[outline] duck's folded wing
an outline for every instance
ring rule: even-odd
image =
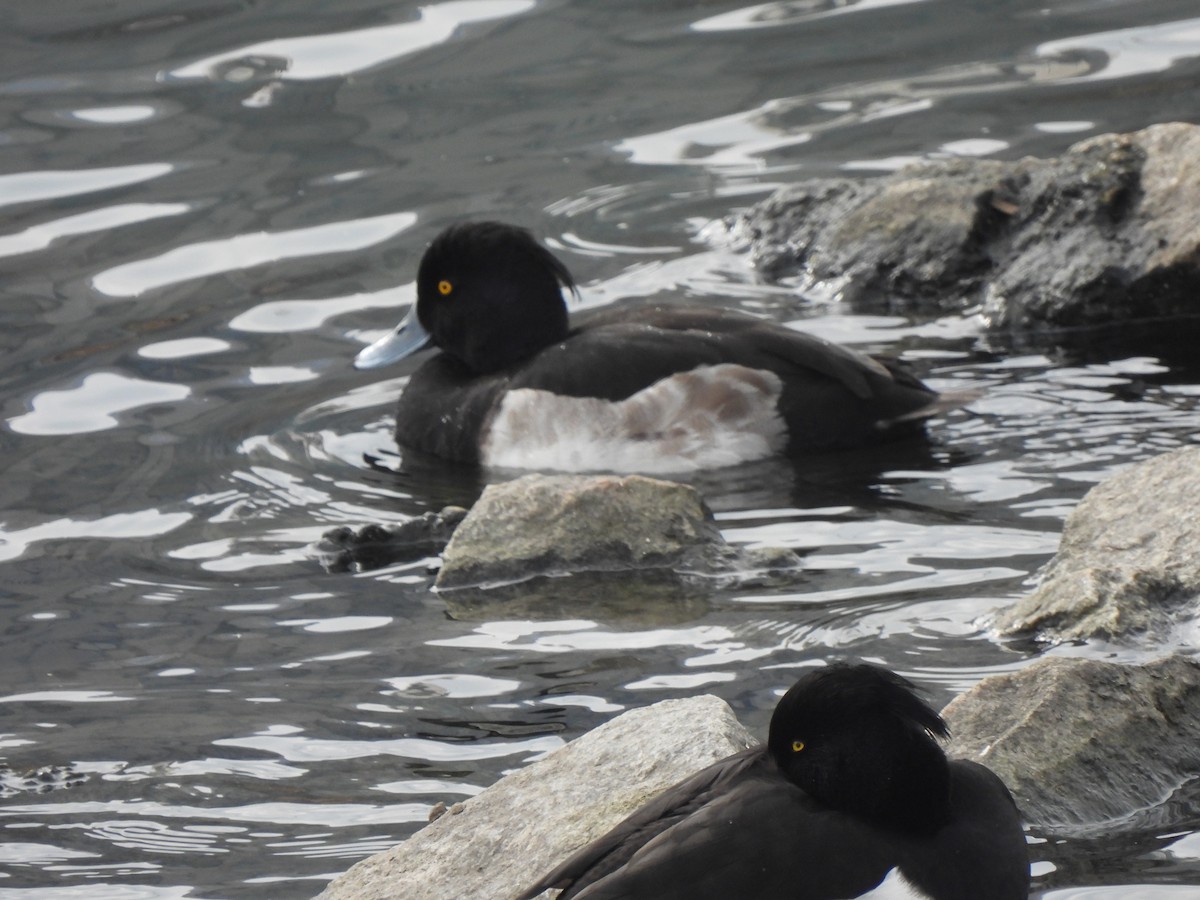
[[[702,366],[728,363],[774,372],[786,380],[796,379],[841,398],[852,397],[861,402],[886,401],[915,409],[936,402],[937,395],[897,362],[874,358],[806,333],[750,317],[711,310],[655,308],[631,312],[621,321],[596,320],[573,332],[569,340],[547,348],[523,365],[512,386],[551,389],[564,394],[620,400],[669,375]]]
[[[761,758],[749,761],[743,753],[741,762],[714,773],[712,768],[655,800],[655,808],[646,807],[522,894],[520,900],[528,900],[549,887],[565,888],[559,900],[725,900],[736,897],[753,897],[762,900],[829,900],[856,896],[880,883],[899,860],[889,838],[845,815],[819,808],[803,791],[780,778]]]
[[[571,890],[561,896],[584,900],[725,900],[744,897],[759,900],[835,900],[857,896],[879,885],[900,859],[886,836],[844,815],[817,807],[800,789],[777,779],[748,778],[653,837],[617,869],[576,892]]]
[[[717,360],[779,372],[783,369],[805,370],[839,384],[859,399],[868,399],[878,394],[882,386],[893,382],[898,386],[932,393],[903,367],[888,360],[880,360],[813,335],[734,310],[669,306],[655,306],[594,317],[591,322],[633,333],[641,328],[677,353],[712,354]],[[636,343],[638,338],[631,333],[626,339]]]
[[[549,888],[574,889],[562,896],[567,897],[626,863],[634,853],[657,835],[710,802],[716,792],[727,790],[745,777],[746,773],[765,764],[766,748],[759,746],[723,759],[670,788],[637,810],[601,837],[586,845],[518,896],[515,900],[530,900]]]

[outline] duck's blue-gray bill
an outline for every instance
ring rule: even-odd
[[[356,369],[367,369],[380,367],[402,359],[425,347],[430,342],[430,336],[419,322],[414,305],[406,316],[392,332],[362,350],[355,358],[354,365]]]

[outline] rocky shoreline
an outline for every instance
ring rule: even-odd
[[[982,681],[943,710],[952,732],[949,754],[985,763],[1005,779],[1029,823],[1048,833],[1084,833],[1137,817],[1151,818],[1200,774],[1200,662],[1177,653],[1141,665],[1052,656]],[[331,883],[321,897],[337,900],[376,898],[504,897],[575,847],[601,834],[659,790],[754,741],[721,700],[707,695],[631,710],[452,808],[403,844],[362,861]],[[1131,641],[1155,623],[1194,621],[1199,593],[1194,579],[1200,552],[1200,449],[1186,447],[1131,467],[1092,489],[1068,521],[1059,555],[1045,568],[1043,585],[996,620],[1001,634],[1030,636],[1048,646],[1089,635]],[[692,517],[674,531],[670,552],[647,545],[644,559],[666,568],[719,541],[703,503],[678,484],[638,478],[635,491],[624,493],[614,477],[528,476],[501,487],[506,532],[526,514],[544,515],[548,492],[570,508],[569,496],[620,491],[624,514],[637,519],[629,498],[634,495],[649,520],[682,502]],[[515,576],[514,559],[525,560],[519,574],[534,579],[533,562],[545,556],[525,550],[506,556],[490,574],[484,562],[504,540],[481,542],[488,551],[463,561],[479,535],[446,550],[474,588],[494,575]],[[575,558],[613,559],[584,553],[583,523],[575,523]],[[596,553],[612,551],[611,531],[595,531]],[[633,572],[628,546],[614,553]],[[1166,496],[1186,501],[1182,507],[1164,502]],[[495,496],[482,509],[493,515]],[[560,574],[564,557],[552,557]]]
[[[764,276],[835,283],[843,300],[863,309],[978,310],[990,334],[1072,345],[1107,330],[1138,347],[1190,332],[1200,320],[1200,220],[1194,215],[1200,193],[1200,127],[1173,123],[1081,142],[1055,160],[937,160],[871,181],[815,180],[791,186],[726,223]],[[1029,823],[1042,835],[1089,833],[1140,821],[1170,827],[1172,801],[1193,789],[1200,772],[1200,662],[1193,658],[1200,593],[1200,448],[1188,447],[1133,465],[1093,488],[1067,519],[1060,548],[1033,592],[995,615],[995,637],[1045,651],[1035,662],[1013,653],[1013,671],[985,678],[946,707],[951,755],[979,760],[1005,778]],[[467,617],[499,597],[529,615],[608,594],[614,578],[633,599],[663,590],[678,598],[682,616],[705,578],[798,578],[801,562],[789,551],[747,551],[726,544],[699,494],[688,486],[648,478],[529,476],[488,488],[470,512],[450,508],[392,531],[366,530],[328,535],[321,553],[330,569],[366,568],[390,559],[443,553],[436,588],[452,615]],[[628,711],[454,807],[397,847],[364,860],[333,881],[321,896],[332,899],[507,897],[568,852],[605,831],[656,792],[754,741],[721,700],[704,695]],[[1082,642],[1108,642],[1123,661],[1072,658],[1070,648]]]
[[[1194,336],[1200,327],[1200,221],[1194,214],[1200,191],[1200,126],[1170,122],[1132,133],[1102,135],[1077,143],[1058,158],[1005,161],[960,158],[926,161],[878,179],[813,179],[788,186],[725,223],[729,235],[766,279],[790,277],[834,287],[840,299],[863,311],[897,310],[941,313],[979,308],[984,329],[993,336],[1079,347],[1100,340],[1131,346],[1181,339],[1180,328]]]

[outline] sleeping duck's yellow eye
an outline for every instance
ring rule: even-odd
[[[805,741],[798,739],[792,741],[791,748],[793,752],[800,752],[804,750],[806,746]]]
[[[438,282],[437,287],[438,292],[443,296],[447,296],[453,292],[453,284],[448,280],[443,279]]]

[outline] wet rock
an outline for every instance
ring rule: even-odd
[[[523,769],[511,773],[481,793],[449,809],[404,843],[361,861],[337,879],[319,896],[328,900],[459,900],[463,898],[503,898],[512,896],[583,843],[595,839],[657,793],[715,761],[754,743],[723,701],[708,695],[684,700],[672,700],[629,711]]]
[[[730,223],[733,236],[748,246],[756,267],[771,279],[802,273],[811,281],[836,283],[844,299],[871,309],[899,307],[938,311],[962,309],[980,294],[994,265],[982,235],[997,228],[1007,217],[987,199],[1009,172],[1009,164],[974,160],[951,160],[916,165],[888,178],[858,181],[816,179],[783,188]]]
[[[837,284],[844,298],[862,307],[942,312],[982,305],[984,322],[992,333],[1052,336],[1059,343],[1094,339],[1099,332],[1129,340],[1140,334],[1176,339],[1181,324],[1196,328],[1200,315],[1200,222],[1194,212],[1200,202],[1200,126],[1173,122],[1134,133],[1095,137],[1072,146],[1061,157],[1010,162],[962,159],[931,161],[911,166],[887,177],[867,180],[817,179],[787,187],[728,222],[732,236],[750,250],[752,261],[770,278],[799,274],[812,281]]]
[[[619,572],[664,570],[690,572],[729,570],[743,557],[722,538],[711,513],[694,487],[640,476],[530,475],[486,488],[445,549],[442,568],[435,583],[440,590],[511,584],[539,576],[554,576],[583,572]]]
[[[997,617],[996,626],[1005,635],[1030,634],[1053,641],[1127,637],[1140,632],[1165,630],[1182,617],[1195,616],[1200,590],[1200,448],[1188,447],[1156,457],[1128,468],[1091,489],[1066,521],[1058,553],[1045,568],[1039,588]]]
[[[588,619],[629,629],[659,628],[676,626],[699,619],[711,611],[712,581],[707,577],[681,575],[667,568],[618,572],[579,572],[568,576],[538,576],[513,584],[459,588],[439,593],[449,616],[458,621],[483,622],[499,619],[522,619],[532,621],[554,621],[576,619],[583,613]]]
[[[588,618],[629,628],[656,628],[672,626],[696,620],[710,612],[714,589],[765,589],[784,586],[795,588],[805,578],[800,559],[794,550],[775,548],[736,548],[727,546],[714,553],[708,571],[683,571],[661,568],[614,571],[573,572],[568,578],[558,575],[536,576],[517,583],[450,589],[440,594],[450,616],[461,621],[485,621],[500,618],[521,618],[536,621],[575,619],[584,609]]]
[[[1059,658],[1041,660],[1013,674],[990,677],[950,703],[943,712],[953,734],[949,754],[977,760],[994,770],[1009,786],[1026,818],[1035,825],[1082,831],[1159,807],[1200,773],[1200,661],[1175,655],[1146,665],[1127,665],[1092,660]]]
[[[430,512],[398,525],[387,526],[368,524],[357,530],[344,527],[325,532],[315,550],[328,572],[368,571],[397,563],[416,560],[441,553],[454,531],[468,512],[464,508],[449,505],[437,513]]]
[[[1133,134],[1100,136],[1074,145],[1063,157],[1044,166],[1029,166],[1010,181],[1019,209],[1012,217],[1005,257],[985,295],[984,316],[992,330],[1066,329],[1105,326],[1123,330],[1140,321],[1148,328],[1175,329],[1200,314],[1200,221],[1194,213],[1200,200],[1200,173],[1194,163],[1200,153],[1200,126],[1175,123],[1154,126]]]
[[[55,790],[73,787],[83,783],[87,776],[67,766],[49,765],[29,770],[16,770],[6,764],[0,763],[0,800],[21,793],[45,793]]]

